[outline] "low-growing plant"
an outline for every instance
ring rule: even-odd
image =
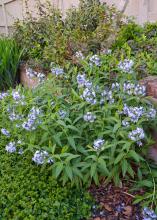
[[[74,220],[86,219],[88,220],[91,216],[91,208],[94,204],[93,200],[87,191],[82,188],[81,189],[71,188],[69,184],[63,187],[52,177],[52,173],[49,166],[44,166],[46,167],[35,166],[31,160],[32,155],[28,152],[23,155],[22,151],[12,154],[6,153],[4,146],[0,145],[0,158],[1,164],[0,169],[0,198],[1,196],[0,205],[0,219],[24,220],[28,219],[35,220],[37,219],[42,220],[50,220],[54,219],[61,220]]]
[[[0,90],[4,90],[14,86],[17,79],[17,71],[20,59],[21,53],[17,45],[14,40],[5,38],[0,38]]]

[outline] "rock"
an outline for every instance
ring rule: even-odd
[[[147,86],[146,87],[146,92],[147,96],[152,96],[153,98],[157,98],[157,76],[150,76],[145,78],[141,80],[140,79],[140,84],[143,85]]]
[[[101,220],[101,218],[99,217],[97,217],[92,220]]]
[[[128,217],[132,216],[132,212],[133,210],[131,206],[126,206],[124,209],[123,214]]]
[[[26,73],[26,65],[24,64],[23,63],[20,67],[20,83],[24,86],[30,88],[35,88],[39,83],[38,79],[36,78],[29,78]]]
[[[111,212],[112,210],[112,209],[109,205],[105,203],[103,206],[107,211]]]

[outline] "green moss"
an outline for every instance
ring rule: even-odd
[[[58,220],[75,220],[86,219],[90,216],[91,204],[91,199],[88,193],[83,191],[72,188],[68,186],[63,187],[56,182],[52,177],[50,169],[48,172],[48,167],[44,168],[38,167],[31,163],[30,164],[31,158],[28,154],[24,157],[20,155],[16,154],[12,155],[5,152],[2,148],[0,151],[0,159],[1,163],[0,172],[0,219],[23,220],[34,220],[36,219],[41,220],[45,219]]]

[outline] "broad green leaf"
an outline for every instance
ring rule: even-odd
[[[68,165],[65,166],[65,171],[69,179],[72,181],[73,177],[73,175],[72,168]]]
[[[95,174],[97,169],[97,163],[93,163],[91,164],[90,175],[92,177],[94,177]]]
[[[140,157],[139,156],[135,151],[131,150],[130,151],[128,154],[128,157],[131,158],[132,158],[137,162],[141,161],[140,160]]]
[[[115,165],[119,163],[126,154],[123,152],[121,153],[117,156],[117,157],[114,162]]]
[[[128,163],[126,159],[123,159],[121,163],[121,165],[123,177],[125,177],[127,171],[128,165]]]
[[[76,151],[76,147],[74,138],[71,136],[70,136],[67,138],[69,143],[72,148]]]
[[[63,170],[63,163],[62,162],[58,162],[56,166],[56,170],[55,177],[58,178],[58,177],[61,173]]]

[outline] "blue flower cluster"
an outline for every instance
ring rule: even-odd
[[[20,92],[15,90],[12,92],[12,96],[15,104],[20,105],[18,104],[23,105],[25,105],[25,100],[24,102],[25,97],[22,95],[20,95]]]
[[[8,96],[8,93],[6,92],[1,92],[0,95],[0,100],[1,100]]]
[[[96,102],[96,94],[94,90],[95,89],[91,89],[87,88],[83,91],[82,97],[86,102],[92,104],[92,105],[96,104],[97,100]]]
[[[41,111],[38,109],[40,108],[34,107],[30,110],[30,113],[28,114],[27,121],[23,122],[22,126],[25,130],[30,131],[35,130],[37,127],[41,122],[39,119],[40,114],[41,116]]]
[[[123,114],[130,118],[130,121],[134,123],[137,123],[138,121],[143,115],[145,111],[143,107],[128,107],[125,103],[123,110]]]
[[[2,134],[8,137],[10,137],[10,133],[7,129],[3,128],[2,127],[1,132]]]
[[[104,145],[105,141],[106,140],[100,138],[98,139],[97,139],[94,141],[93,148],[97,150],[100,150],[103,145]]]
[[[59,116],[63,119],[67,116],[67,112],[61,109],[61,110],[58,111]]]
[[[100,104],[102,105],[103,104],[107,101],[111,104],[114,103],[115,100],[114,100],[112,91],[110,90],[104,90],[101,94]]]
[[[90,57],[89,62],[90,60],[89,65],[91,66],[96,65],[97,66],[101,66],[101,61],[99,56],[97,55],[92,55],[94,56]]]
[[[130,95],[141,96],[145,96],[146,94],[146,87],[144,85],[136,84],[129,82],[125,82],[127,83],[124,83],[123,88],[123,90],[126,94]]]
[[[29,68],[27,69],[26,70],[26,74],[30,79],[34,78],[38,78],[39,82],[40,82],[44,81],[46,77],[44,73],[34,71],[33,69]]]
[[[157,214],[152,210],[146,207],[143,209],[143,220],[157,220]]]
[[[52,74],[57,75],[55,76],[60,76],[64,74],[64,70],[61,68],[57,67],[53,67],[51,70]]]
[[[10,142],[6,145],[5,150],[9,153],[15,153],[17,150],[17,145],[20,145],[21,143],[20,139],[17,143],[13,142]],[[23,150],[21,147],[18,151],[18,154],[22,155],[23,154]]]
[[[154,119],[156,116],[156,110],[152,108],[149,109],[149,111],[147,111],[143,108],[145,107],[134,107],[130,106],[130,107],[125,104],[124,105],[122,113],[124,115],[128,118],[129,118],[130,121],[134,123],[137,123],[141,117],[146,117],[148,119]],[[122,124],[124,125],[122,126],[127,126],[130,124],[128,124],[126,119],[124,119]]]
[[[84,74],[78,74],[77,76],[77,80],[78,86],[79,88],[83,87],[90,88],[88,89],[92,88],[92,82],[90,82],[90,81],[86,79],[86,75]]]
[[[133,60],[125,59],[124,60],[119,62],[118,67],[121,71],[128,73],[133,73],[133,72],[132,68],[134,64]]]
[[[128,136],[130,140],[135,141],[139,146],[143,146],[142,145],[141,139],[142,141],[145,137],[145,134],[143,129],[138,127],[136,127],[138,128],[134,130],[130,132],[129,132]]]
[[[41,165],[45,163],[45,162],[52,163],[55,161],[51,158],[49,158],[49,155],[47,151],[41,150],[37,150],[34,154],[33,159],[32,157],[32,161],[34,161],[37,165]]]
[[[83,116],[84,120],[84,121],[88,122],[92,122],[91,123],[95,121],[96,117],[93,113],[89,112],[88,112]]]

